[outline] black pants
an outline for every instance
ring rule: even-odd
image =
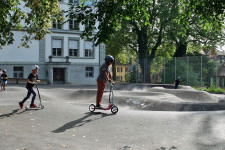
[[[34,104],[34,102],[36,95],[35,90],[34,92],[33,88],[27,88],[28,92],[27,91],[27,96],[23,99],[22,103],[26,102],[27,98],[28,100],[30,96],[32,93],[33,95],[32,99],[31,104]]]

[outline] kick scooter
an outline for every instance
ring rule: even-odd
[[[114,114],[116,114],[118,112],[118,108],[119,107],[115,106],[115,102],[113,92],[113,85],[112,83],[110,87],[109,100],[109,104],[107,108],[101,108],[97,107],[93,104],[90,105],[89,108],[90,111],[93,112],[96,110],[110,110],[111,108],[111,112]]]
[[[41,98],[37,84],[35,84],[36,86],[39,98],[39,103],[38,107],[32,108],[29,107],[31,106],[26,106],[26,110],[31,110],[44,109],[44,105],[42,103]]]

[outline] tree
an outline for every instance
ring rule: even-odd
[[[125,0],[121,1],[109,0],[102,0],[94,5],[94,7],[80,5],[76,7],[71,7],[70,12],[73,16],[75,13],[78,18],[78,20],[86,27],[82,35],[86,37],[90,40],[94,40],[96,45],[103,42],[107,41],[110,37],[110,35],[115,33],[121,26],[122,21],[126,20],[131,26],[131,31],[136,33],[136,40],[138,45],[138,49],[137,54],[139,58],[139,62],[142,69],[142,72],[145,76],[145,82],[150,82],[150,65],[164,39],[169,37],[169,31],[174,24],[174,20],[177,19],[177,24],[181,26],[179,31],[182,38],[190,27],[186,21],[188,17],[192,17],[192,15],[196,13],[191,9],[199,4],[196,2],[194,7],[192,4],[196,1],[173,0],[157,0],[147,1]],[[222,18],[217,19],[214,16],[207,18],[200,14],[200,22],[203,28],[210,32],[212,28],[222,27],[218,20]],[[93,30],[98,29],[96,34],[93,34]],[[100,22],[100,23],[96,28],[96,22]],[[217,20],[214,22],[212,22],[212,18]],[[178,16],[178,12],[182,14]],[[184,47],[186,47],[186,43],[184,43]],[[205,1],[201,0],[202,4]],[[186,42],[186,39],[182,40]],[[182,45],[179,47],[183,47]]]
[[[25,34],[21,41],[22,46],[28,46],[28,43],[31,39],[38,40],[42,39],[48,32],[49,34],[49,29],[51,26],[51,22],[57,20],[62,20],[62,18],[60,14],[60,9],[59,5],[58,0],[5,0],[1,0],[0,3],[0,16],[1,14],[0,21],[0,49],[2,49],[2,47],[6,45],[13,44],[14,39],[14,35],[13,31],[19,30],[26,31],[27,34]]]
[[[130,31],[130,25],[125,21],[123,21],[122,26],[120,29],[117,29],[117,32],[113,33],[106,42],[106,54],[108,55],[112,55],[115,59],[114,64],[113,62],[112,67],[113,77],[115,81],[116,79],[116,72],[115,63],[117,60],[121,63],[122,63],[126,64],[130,62],[131,57],[135,55],[135,52],[133,51],[137,50],[137,45],[135,42],[134,37],[135,39],[135,35],[134,33]]]
[[[145,76],[145,82],[150,82],[150,66],[151,62],[155,56],[157,49],[161,44],[165,31],[170,24],[170,22],[174,19],[173,12],[173,7],[177,7],[177,0],[170,0],[164,1],[160,0],[146,1],[133,1],[135,0],[125,1],[103,0],[103,1],[96,3],[94,7],[87,6],[83,6],[71,7],[70,11],[71,17],[76,13],[78,17],[78,21],[85,25],[85,30],[82,35],[92,40],[96,41],[96,45],[109,39],[111,34],[117,32],[118,28],[121,28],[121,23],[125,20],[130,24],[131,28],[130,30],[136,34],[136,38],[135,39],[138,46],[137,54],[139,58],[139,62],[142,69],[142,72]],[[96,29],[95,25],[97,21],[100,22],[99,26],[97,27],[98,31],[94,36],[91,32]]]
[[[201,47],[213,47],[220,42],[225,40],[224,38],[224,34],[222,31],[223,27],[221,23],[222,20],[224,19],[223,14],[219,14],[218,10],[215,10],[215,12],[209,15],[207,10],[207,12],[203,12],[202,10],[210,9],[209,11],[214,11],[214,8],[210,8],[208,4],[209,3],[205,4],[206,1],[195,1],[191,0],[189,1],[185,1],[181,0],[179,12],[177,12],[177,18],[176,22],[172,23],[174,24],[171,29],[170,34],[171,39],[175,42],[176,46],[176,51],[174,55],[176,57],[181,57],[185,55],[186,55],[187,49],[188,44],[191,43],[195,45],[201,45]],[[211,4],[212,2],[212,7],[214,7],[214,3],[220,2],[218,4],[223,1],[210,1]],[[225,9],[223,8],[221,7],[221,9]]]
[[[224,15],[225,9],[225,1],[223,0],[197,0],[199,1],[193,0],[181,0],[182,8],[184,10],[183,13],[184,16],[189,17],[193,14],[197,14],[201,16],[201,20],[203,20],[209,23],[213,20],[216,21],[216,25],[218,22],[221,26],[223,23],[219,21],[224,21],[225,13]]]

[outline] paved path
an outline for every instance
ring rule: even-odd
[[[19,109],[18,105],[18,101],[25,97],[26,93],[26,88],[19,86],[8,86],[6,92],[0,92],[0,149],[3,150],[225,150],[225,111],[193,111],[189,112],[167,111],[148,111],[134,110],[127,106],[119,106],[119,111],[116,115],[112,115],[110,111],[91,113],[87,110],[89,105],[94,102],[95,90],[93,87],[89,89],[67,88],[68,87],[61,88],[47,87],[41,86],[40,90],[45,108],[41,110],[34,111],[34,110],[27,111]],[[119,90],[114,93],[119,95]],[[36,102],[39,102],[37,97]],[[29,104],[30,100],[26,103]]]

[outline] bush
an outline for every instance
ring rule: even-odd
[[[211,86],[205,90],[210,93],[212,93],[221,94],[225,92],[224,89],[220,88],[216,88],[215,86]]]
[[[214,85],[212,86],[208,87],[210,88],[202,87],[195,87],[196,91],[197,90],[205,91],[211,93],[220,94],[225,93],[225,90],[221,88],[216,88],[216,86]]]
[[[194,89],[204,91],[208,90],[207,89],[206,87],[194,87]]]

